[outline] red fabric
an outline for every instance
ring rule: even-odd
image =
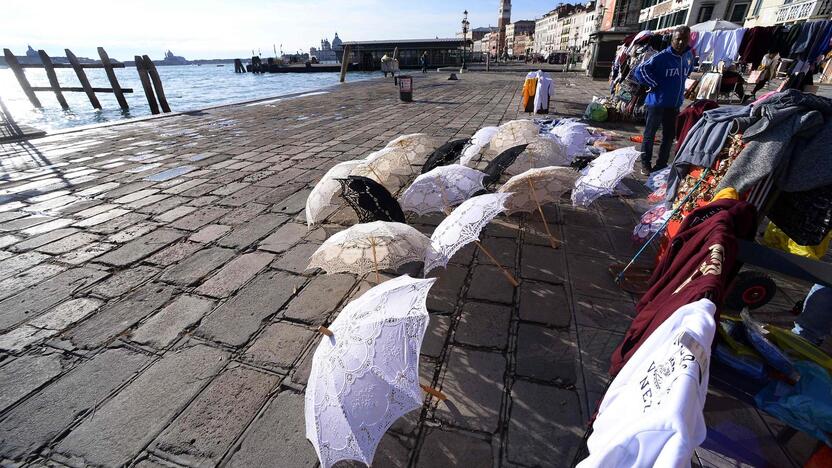
[[[677,116],[676,125],[676,137],[677,143],[676,148],[676,152],[678,152],[687,135],[690,130],[702,117],[705,111],[719,107],[716,101],[704,100],[698,100],[692,103],[687,107]]]
[[[742,41],[738,49],[740,62],[745,63],[750,63],[753,68],[757,68],[760,64],[764,55],[774,47],[774,37],[776,26],[769,26],[767,27],[756,27],[752,28],[745,33]]]
[[[611,355],[610,375],[615,376],[652,332],[680,307],[706,297],[719,305],[728,286],[736,272],[737,237],[752,239],[756,225],[756,208],[746,202],[729,199],[721,199],[694,211],[684,220],[678,233],[672,240],[667,253],[659,263],[651,279],[651,287],[636,306],[636,315],[619,346]]]

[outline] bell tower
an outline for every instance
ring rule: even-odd
[[[501,0],[498,15],[498,38],[496,48],[497,58],[501,57],[506,47],[506,26],[510,24],[511,10],[511,0]]]

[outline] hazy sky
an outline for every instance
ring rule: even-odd
[[[463,10],[467,9],[473,27],[496,25],[499,0],[224,0],[2,0],[0,19],[0,47],[7,47],[20,56],[24,53],[27,43],[54,56],[64,56],[63,49],[70,48],[76,55],[97,58],[96,47],[103,46],[112,57],[122,60],[131,59],[134,54],[146,54],[159,59],[167,48],[188,58],[231,58],[248,56],[251,50],[261,48],[264,56],[271,55],[272,44],[283,45],[284,52],[307,51],[310,46],[317,46],[323,36],[331,39],[336,30],[343,40],[358,40],[451,37],[459,30]],[[557,2],[550,0],[513,0],[512,19],[533,19],[552,9]]]

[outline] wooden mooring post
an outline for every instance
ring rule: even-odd
[[[246,73],[246,69],[244,65],[243,64],[241,59],[234,59],[235,74],[236,73]]]
[[[157,102],[145,64],[143,57],[136,55],[138,56],[134,56],[135,63],[142,87],[146,96],[152,114],[156,115],[160,113],[159,107]]]
[[[69,49],[65,49],[66,56],[73,68],[92,106],[96,109],[101,109],[101,105],[94,92],[87,77],[83,70],[80,63],[77,58]]]
[[[144,65],[150,77],[157,98],[160,106],[163,112],[167,113],[172,112],[168,104],[163,88],[162,82],[155,65],[149,57],[148,55],[143,55]]]
[[[53,92],[61,107],[65,110],[70,108],[62,93],[66,92],[84,92],[94,108],[101,109],[100,103],[94,93],[114,93],[122,109],[129,109],[122,93],[133,93],[132,88],[120,88],[113,69],[125,67],[120,63],[111,63],[104,49],[99,46],[98,51],[102,60],[102,64],[81,64],[77,58],[69,49],[65,49],[67,60],[71,63],[54,63],[47,53],[43,50],[39,50],[38,54],[41,60],[41,64],[21,64],[13,53],[7,48],[3,49],[6,62],[12,71],[25,94],[35,108],[43,108],[34,92]],[[112,88],[92,88],[84,70],[92,68],[104,68]],[[73,68],[82,87],[62,87],[55,72],[55,68]],[[28,68],[44,69],[51,86],[36,87],[31,85],[26,77],[24,70]]]
[[[37,51],[42,64],[20,64],[16,56],[8,49],[3,49],[7,64],[12,70],[22,89],[34,107],[41,108],[41,104],[34,92],[40,91],[50,91],[54,93],[59,103],[64,110],[69,109],[69,105],[63,95],[64,92],[84,92],[95,109],[101,109],[101,105],[95,93],[113,93],[122,109],[130,109],[123,93],[133,93],[132,88],[121,88],[114,71],[115,68],[124,68],[124,64],[112,62],[107,53],[102,47],[98,47],[98,53],[101,59],[101,64],[82,64],[76,56],[69,49],[65,49],[66,56],[69,63],[54,63],[47,53],[43,50]],[[161,79],[155,66],[149,56],[145,55],[141,56],[136,55],[135,60],[136,67],[151,110],[152,114],[159,114],[160,110],[166,113],[171,112],[164,91]],[[85,68],[103,68],[110,83],[111,88],[96,88],[92,86],[84,71]],[[24,72],[24,68],[43,68],[51,85],[47,87],[37,87],[31,86]],[[61,87],[55,68],[72,68],[80,83],[81,87]]]
[[[64,110],[68,110],[69,106],[64,97],[61,91],[61,88],[51,60],[47,53],[41,49],[38,52],[51,87],[59,103]]]
[[[348,44],[344,45],[344,49],[341,66],[340,77],[340,82],[343,83],[345,79],[348,68],[349,63],[350,51],[351,46]]]
[[[114,94],[122,110],[128,110],[129,107],[123,94],[125,92],[132,92],[132,89],[128,90],[123,90],[120,86],[116,77],[114,70],[113,71],[114,66],[111,62],[107,53],[103,47],[98,47],[97,51],[101,60],[104,69]],[[122,69],[124,64],[119,64]]]
[[[22,89],[25,94],[35,108],[42,108],[42,106],[35,94],[22,68],[15,55],[8,48],[4,48],[4,56],[7,64],[11,69]]]

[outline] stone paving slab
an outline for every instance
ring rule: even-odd
[[[472,135],[478,128],[532,115],[519,112],[523,73],[465,73],[456,83],[441,75],[415,76],[415,102],[403,104],[390,81],[352,82],[321,94],[256,106],[231,106],[0,145],[0,412],[0,465],[185,467],[190,466],[317,466],[317,456],[305,437],[303,397],[319,337],[317,325],[331,323],[343,307],[375,285],[374,276],[328,275],[306,268],[311,254],[331,235],[357,219],[348,209],[336,210],[322,226],[306,227],[304,210],[307,193],[326,170],[341,161],[362,158],[401,134],[424,132],[441,142]],[[625,179],[633,197],[601,199],[588,208],[572,208],[567,198],[544,206],[545,219],[562,246],[553,251],[538,213],[499,216],[483,230],[482,242],[521,283],[515,288],[473,243],[459,250],[447,266],[428,275],[439,278],[426,301],[431,317],[419,360],[420,380],[448,394],[447,404],[427,397],[425,407],[398,420],[380,443],[373,466],[566,466],[606,385],[608,358],[632,316],[635,298],[616,289],[605,269],[612,260],[622,261],[634,252],[628,232],[647,206],[640,181]],[[771,435],[777,426],[733,400],[720,399],[716,411],[726,408],[734,420],[749,421],[749,433],[733,438],[752,448],[741,454],[712,443],[697,450],[696,464],[727,467],[763,460],[779,466],[801,466],[810,450],[780,447]],[[555,117],[579,115],[592,96],[606,93],[606,84],[567,73],[555,75]],[[779,278],[777,308],[801,297],[807,285]],[[409,218],[416,228],[429,235],[442,219],[440,215]],[[605,124],[627,137],[638,129],[629,124]],[[752,441],[766,447],[754,453]],[[404,266],[399,273],[419,274]]]

